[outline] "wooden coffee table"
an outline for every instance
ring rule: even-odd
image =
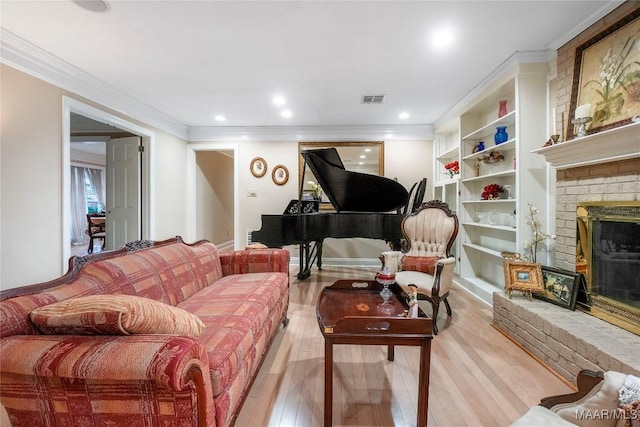
[[[400,288],[396,284],[390,285],[393,295],[386,304],[380,295],[383,286],[373,280],[339,280],[322,291],[317,304],[317,315],[318,323],[325,340],[325,385],[324,408],[324,426],[329,427],[332,423],[333,367],[333,345],[338,344],[367,345],[388,345],[388,360],[394,361],[394,345],[420,346],[420,361],[417,420],[417,427],[427,427],[431,340],[432,336],[432,319],[419,309],[418,317],[407,318],[408,306],[402,295]]]

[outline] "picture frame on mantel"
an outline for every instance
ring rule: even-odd
[[[640,41],[640,7],[576,48],[574,72],[572,84],[566,140],[574,139],[577,131],[571,123],[576,114],[576,110],[587,111],[591,121],[588,125],[587,133],[591,134],[633,123],[632,118],[640,114],[640,51],[635,47]]]

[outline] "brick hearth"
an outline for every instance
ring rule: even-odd
[[[493,296],[494,323],[500,329],[556,372],[573,383],[577,374],[581,369],[604,370],[615,370],[640,376],[640,336],[634,334],[583,312],[569,310],[535,298],[532,302],[520,295],[514,295],[511,300],[502,292],[495,292]],[[578,202],[595,201],[638,200],[640,192],[640,158],[603,163],[557,171],[556,202],[556,239],[555,251],[556,267],[575,271],[576,247],[576,208]]]
[[[493,319],[495,325],[549,367],[574,384],[578,372],[582,369],[603,370],[612,370],[640,376],[640,337],[632,333],[578,310],[572,311],[535,298],[531,301],[516,291],[511,299],[503,292],[494,292],[493,297]]]
[[[500,329],[547,365],[572,383],[581,369],[604,370],[614,370],[640,376],[640,336],[634,334],[581,311],[572,311],[535,298],[531,301],[519,294],[510,299],[502,292],[495,292],[493,296],[494,323]],[[576,246],[576,208],[578,202],[594,201],[637,200],[640,193],[640,158],[603,163],[557,171],[556,202],[556,235],[555,256],[557,266],[575,272]]]

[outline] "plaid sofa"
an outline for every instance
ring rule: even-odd
[[[73,258],[68,273],[54,281],[3,291],[0,295],[0,401],[6,409],[13,426],[85,426],[112,425],[133,427],[142,426],[228,426],[233,424],[256,374],[281,323],[286,327],[289,296],[289,252],[281,249],[267,249],[219,252],[214,244],[204,241],[186,245],[179,237],[167,241],[128,245],[122,249]],[[30,311],[58,301],[95,294],[114,294],[142,296],[181,308],[196,315],[206,326],[198,337],[154,334],[136,335],[43,335],[31,322]]]

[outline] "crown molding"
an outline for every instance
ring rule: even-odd
[[[195,142],[210,141],[292,141],[325,140],[427,140],[433,138],[433,127],[429,125],[396,125],[350,126],[346,125],[332,126],[264,126],[230,127],[190,127],[160,112],[108,85],[76,67],[0,27],[0,62],[131,118],[135,119],[186,140]]]
[[[604,17],[627,1],[623,0],[614,0],[605,4],[597,10],[593,12],[582,20],[577,26],[569,29],[559,37],[549,43],[548,48],[552,50],[556,50],[563,46],[584,31],[589,27]]]
[[[162,130],[182,139],[186,139],[188,135],[188,126],[154,109],[134,98],[106,84],[87,73],[17,36],[4,28],[0,28],[0,62],[33,76],[44,81],[104,106],[114,111]]]
[[[428,140],[433,139],[433,125],[344,125],[322,126],[263,126],[241,127],[227,126],[193,127],[189,129],[188,141],[193,142],[255,141],[277,141],[281,142],[290,141],[337,141],[360,140],[364,141],[379,140],[389,141],[394,140]]]
[[[548,51],[516,51],[485,78],[469,93],[460,101],[434,122],[434,127],[439,128],[447,122],[459,116],[467,109],[469,105],[475,101],[490,87],[499,81],[522,64],[535,63],[549,63],[550,54]]]

